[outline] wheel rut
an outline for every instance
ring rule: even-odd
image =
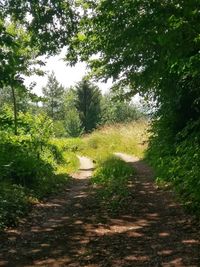
[[[68,186],[62,192],[42,203],[35,206],[30,214],[18,227],[8,229],[0,236],[0,266],[35,266],[102,267],[113,267],[162,266],[166,267],[177,266],[198,267],[200,261],[199,238],[197,225],[184,212],[181,206],[175,200],[172,192],[158,189],[154,184],[152,170],[141,160],[125,154],[117,153],[120,157],[135,168],[136,174],[131,178],[129,183],[130,193],[123,208],[116,214],[111,213],[98,203],[95,193],[95,189],[89,181],[94,167],[90,159],[83,157],[79,157],[80,163],[80,171],[72,175],[72,179]]]

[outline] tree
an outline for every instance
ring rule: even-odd
[[[105,80],[112,77],[115,82],[116,87],[123,89],[129,87],[130,91],[125,93],[124,97],[139,93],[152,99],[157,103],[155,117],[153,124],[148,154],[159,178],[172,182],[180,193],[181,197],[186,196],[186,203],[192,203],[194,207],[198,209],[200,200],[199,184],[200,134],[200,74],[199,70],[200,62],[200,38],[199,34],[200,24],[200,0],[172,0],[168,1],[150,0],[88,0],[83,6],[84,11],[76,35],[71,40],[66,59],[74,63],[78,60],[87,61],[94,77]]]
[[[55,120],[55,119],[59,120],[63,119],[63,112],[62,114],[63,103],[64,89],[62,85],[60,85],[56,78],[55,74],[53,71],[48,77],[48,81],[46,86],[42,88],[42,91],[46,100],[44,103],[44,106],[46,110],[48,115],[53,119]]]
[[[65,119],[64,123],[65,129],[67,133],[67,136],[72,137],[76,137],[80,136],[83,132],[83,129],[81,124],[81,120],[80,120],[78,111],[75,109],[71,109],[73,110],[69,110]]]
[[[75,104],[76,108],[79,113],[80,119],[85,132],[89,132],[95,128],[98,124],[100,120],[101,113],[100,106],[101,94],[99,88],[84,78],[83,80],[78,83],[74,90],[74,91],[76,95],[76,100]]]
[[[28,0],[6,0],[8,1],[0,0],[0,20],[6,21],[11,19],[14,22],[18,22],[22,27],[26,31],[30,34],[30,38],[31,39],[27,40],[32,47],[37,47],[40,55],[46,54],[50,54],[58,52],[64,45],[66,45],[71,35],[76,29],[77,15],[75,11],[75,1],[67,0],[62,0],[58,1],[50,0],[49,1],[43,0],[34,0],[36,1]]]
[[[76,94],[72,87],[70,87],[65,91],[64,98],[63,112],[64,114],[63,124],[64,130],[65,130],[64,135],[70,137],[76,137],[80,136],[83,132],[83,128],[81,124],[81,120],[80,119],[78,110],[76,108],[77,95]]]
[[[142,112],[139,111],[134,104],[129,101],[121,99],[122,100],[113,98],[112,92],[108,94],[104,95],[101,102],[102,115],[101,122],[103,124],[110,124],[128,122],[136,120],[142,116]]]
[[[189,120],[199,118],[199,81],[200,77],[199,70],[199,57],[200,41],[199,37],[200,19],[200,14],[198,11],[200,7],[200,3],[198,0],[168,1],[140,0],[142,1],[124,0],[101,0],[99,1],[87,1],[87,5],[82,6],[85,10],[84,14],[79,25],[78,34],[71,40],[71,44],[68,51],[67,58],[71,62],[75,62],[79,59],[87,61],[91,69],[94,76],[99,79],[107,79],[111,77],[115,80],[118,86],[124,88],[127,84],[131,89],[130,94],[133,95],[138,92],[144,95],[153,95],[159,105],[163,110],[162,114],[170,114],[175,118],[172,126],[176,132],[184,128]]]
[[[2,1],[0,0],[0,87],[3,88],[9,86],[12,92],[14,116],[15,120],[15,134],[17,134],[17,108],[16,91],[20,88],[26,89],[23,83],[22,75],[29,75],[34,73],[41,74],[39,70],[34,67],[29,68],[35,64],[44,64],[40,60],[36,60],[39,55],[49,55],[57,52],[68,43],[69,36],[76,30],[76,15],[73,1],[51,1],[42,0],[30,1],[18,0],[16,1],[12,0]]]
[[[0,56],[1,61],[0,68],[0,78],[1,76],[0,85],[1,89],[10,90],[10,94],[12,99],[15,127],[14,131],[17,136],[17,115],[18,109],[17,102],[17,98],[21,93],[25,93],[27,90],[23,83],[22,75],[29,75],[37,71],[36,65],[40,65],[40,61],[35,59],[36,49],[31,48],[28,42],[30,37],[28,33],[19,25],[14,23],[4,22],[0,21],[0,27],[2,31],[0,35],[0,51],[2,52]]]

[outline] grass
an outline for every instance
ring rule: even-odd
[[[134,171],[132,167],[120,159],[114,156],[109,156],[98,164],[91,180],[93,184],[95,184],[99,186],[97,190],[97,195],[99,200],[101,204],[108,206],[112,211],[116,211],[119,207],[123,200],[125,199],[129,192],[128,189],[128,182],[131,175],[133,175]]]
[[[52,142],[58,149],[62,151],[64,159],[64,164],[61,164],[58,169],[58,173],[63,173],[67,172],[70,173],[76,171],[79,163],[76,154],[87,156],[94,160],[96,163],[96,169],[91,180],[92,183],[97,185],[98,188],[97,193],[98,198],[102,204],[107,204],[112,210],[116,210],[120,205],[128,193],[128,180],[134,171],[128,164],[113,155],[114,152],[122,152],[132,154],[140,158],[144,157],[144,152],[147,146],[146,141],[148,137],[147,131],[148,127],[148,123],[142,120],[126,124],[121,124],[106,126],[96,130],[90,134],[86,135],[82,138],[73,138],[53,139]]]
[[[90,157],[96,161],[96,169],[91,182],[99,186],[98,192],[98,196],[102,203],[107,203],[114,210],[118,207],[123,199],[128,193],[127,185],[129,176],[133,174],[133,170],[123,161],[113,156],[113,152],[123,152],[136,155],[140,158],[143,157],[146,146],[145,140],[147,139],[147,123],[144,121],[138,121],[138,122],[121,125],[110,126],[106,126],[100,129],[96,130],[92,133],[81,138],[70,138],[52,139],[48,147],[43,156],[54,168],[52,175],[41,176],[37,183],[30,189],[25,187],[13,184],[10,182],[0,182],[0,228],[3,228],[7,225],[15,225],[21,216],[27,213],[31,205],[36,203],[45,196],[56,192],[62,188],[69,180],[70,174],[78,170],[79,164],[76,154],[81,154]]]
[[[82,144],[82,140],[79,138],[65,138],[57,139],[59,138],[55,138],[51,140],[51,144],[55,146],[61,153],[63,158],[62,159],[61,163],[57,166],[57,170],[56,173],[59,174],[65,174],[63,173],[71,174],[76,171],[78,170],[79,165],[79,161],[76,155],[81,148]]]
[[[95,131],[91,134],[83,138],[83,143],[81,149],[81,153],[88,156],[92,158],[98,162],[104,159],[115,152],[122,152],[132,154],[140,158],[143,158],[145,149],[146,149],[147,145],[146,141],[148,137],[147,131],[148,125],[146,121],[138,121],[133,123],[123,124],[118,124],[114,126],[106,126],[100,129]]]
[[[81,146],[79,147],[81,155],[85,155],[95,160],[96,164],[96,169],[91,180],[93,184],[97,184],[97,198],[103,206],[114,212],[119,209],[129,193],[128,185],[130,176],[134,174],[134,169],[122,160],[113,155],[114,152],[122,152],[134,155],[142,159],[147,145],[146,141],[148,137],[147,130],[149,125],[144,120],[131,123],[125,124],[120,124],[112,126],[106,126],[93,132],[93,133],[84,137]]]

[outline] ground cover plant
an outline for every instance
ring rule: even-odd
[[[101,205],[109,207],[112,211],[116,211],[123,203],[124,199],[128,196],[129,192],[128,187],[128,182],[131,176],[134,172],[132,167],[120,159],[115,156],[109,156],[103,160],[99,161],[97,165],[94,173],[91,180],[93,184],[97,185],[97,196],[101,204]]]
[[[72,173],[78,170],[79,165],[79,161],[76,155],[78,154],[81,149],[82,145],[83,142],[81,138],[53,138],[50,140],[50,144],[52,145],[62,153],[62,156],[64,160],[63,163],[59,164],[57,171],[59,173]]]

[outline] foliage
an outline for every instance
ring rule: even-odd
[[[76,107],[77,97],[77,95],[73,89],[74,88],[68,88],[70,89],[66,90],[64,97],[64,121],[65,133],[63,136],[73,137],[77,137],[81,135],[83,133],[83,129],[80,118],[79,113]]]
[[[28,75],[37,70],[32,68],[32,66],[42,63],[34,58],[37,53],[37,48],[32,48],[29,43],[30,37],[29,33],[22,27],[17,23],[11,21],[9,23],[0,19],[0,27],[1,31],[0,40],[1,62],[0,69],[0,75],[1,79],[0,86],[2,87],[7,86],[11,86],[17,88],[24,88],[22,76],[20,75],[24,74]]]
[[[200,167],[200,148],[199,146],[200,142],[199,137],[200,123],[199,121],[194,123],[192,122],[180,132],[176,135],[176,139],[170,132],[170,127],[162,136],[160,131],[164,131],[164,129],[161,121],[155,121],[152,130],[153,135],[151,136],[149,148],[147,152],[147,158],[154,168],[156,172],[157,182],[161,183],[166,182],[172,184],[178,193],[179,196],[185,206],[189,208],[189,210],[199,215],[200,213],[199,205],[200,201],[200,188],[199,183]]]
[[[28,0],[30,1],[18,0],[20,1],[10,0],[6,1],[0,0],[0,12],[1,16],[0,19],[6,20],[9,18],[20,23],[21,27],[25,29],[30,34],[30,38],[29,43],[32,47],[38,47],[40,54],[49,54],[57,52],[61,48],[66,45],[71,35],[76,29],[76,25],[77,15],[74,8],[76,3],[73,1],[62,1],[56,2],[52,0],[48,1],[44,0],[40,1],[38,0],[34,1]],[[40,14],[44,14],[41,17]]]
[[[128,182],[129,178],[133,173],[133,168],[126,163],[120,159],[113,156],[109,157],[98,163],[97,167],[92,178],[92,183],[99,185],[101,186],[98,190],[98,194],[101,200],[105,205],[105,203],[110,206],[111,206],[113,210],[119,206],[121,201],[128,195]]]
[[[180,192],[185,191],[188,199],[196,207],[198,202],[197,195],[197,181],[198,169],[191,159],[192,150],[194,155],[198,154],[195,147],[192,148],[192,144],[196,144],[200,130],[193,126],[189,129],[190,125],[197,125],[200,117],[200,78],[199,67],[200,57],[199,53],[200,45],[199,29],[200,25],[200,2],[196,0],[149,1],[143,0],[139,1],[127,0],[105,0],[93,1],[81,2],[84,12],[80,20],[78,32],[71,41],[66,58],[71,61],[86,60],[91,69],[92,75],[98,79],[104,79],[113,78],[115,82],[115,88],[119,89],[119,93],[126,97],[138,92],[156,102],[156,121],[153,125],[153,135],[150,143],[149,154],[156,170],[162,179],[173,176],[173,185],[178,185]],[[184,140],[180,137],[185,131],[189,131]],[[187,168],[193,171],[189,175]],[[127,86],[130,90],[126,91]]]
[[[57,120],[61,119],[59,120],[63,119],[63,111],[62,113],[63,106],[63,102],[64,90],[63,86],[59,84],[59,83],[56,79],[55,74],[53,71],[48,77],[47,85],[41,89],[45,98],[44,106],[47,113],[53,120],[57,119]]]
[[[113,99],[112,95],[108,94],[104,96],[103,97],[101,103],[102,116],[101,120],[101,124],[108,124],[123,123],[133,121],[139,119],[142,115],[142,113],[138,111],[135,105],[134,105],[129,101]]]
[[[59,154],[62,153],[64,159],[62,164],[59,164],[58,168],[57,169],[57,173],[61,174],[64,173],[69,173],[69,174],[74,172],[78,169],[79,163],[79,161],[76,155],[81,149],[82,145],[82,140],[78,138],[58,138],[60,139],[55,138],[50,141],[51,146],[56,147],[57,150],[58,148]]]
[[[1,185],[0,190],[0,229],[4,227],[6,225],[13,225],[17,222],[19,218],[27,212],[28,208],[27,201],[27,197],[25,191],[23,187],[6,183],[1,182],[0,185]]]
[[[74,8],[74,2],[63,1],[59,1],[59,3],[54,3],[54,1],[27,1],[21,0],[17,1],[9,0],[7,1],[0,1],[0,78],[0,88],[4,90],[4,88],[10,88],[12,95],[13,108],[15,116],[15,134],[18,135],[17,122],[17,115],[19,108],[19,104],[16,98],[22,90],[26,95],[27,89],[24,84],[24,75],[29,76],[33,74],[42,75],[43,73],[39,67],[45,64],[37,57],[46,54],[52,54],[59,50],[66,44],[70,34],[76,30],[76,16]],[[38,14],[44,14],[41,16]]]
[[[85,79],[84,79],[80,82],[79,82],[75,88],[76,100],[75,104],[76,108],[79,113],[80,119],[85,132],[87,133],[96,128],[100,120],[100,104],[101,94],[99,88]]]
[[[83,130],[82,125],[80,120],[78,111],[75,109],[70,110],[72,111],[68,111],[66,118],[64,122],[66,132],[68,137],[76,137],[80,136],[83,132]]]
[[[4,178],[13,180],[14,183],[20,184],[24,186],[31,186],[32,183],[36,182],[36,179],[42,176],[47,175],[52,171],[51,161],[46,158],[45,158],[48,151],[44,151],[47,149],[47,143],[50,136],[50,128],[51,122],[46,117],[41,115],[33,118],[30,114],[19,114],[19,118],[20,136],[16,136],[12,134],[12,130],[9,134],[9,129],[12,129],[13,125],[13,119],[12,114],[9,110],[1,115],[1,123],[2,131],[0,132],[1,136],[0,147],[1,145],[0,163],[0,167],[1,177]]]
[[[36,99],[38,98],[39,101],[40,97],[38,97],[31,92],[31,90],[24,87],[20,87],[15,90],[16,103],[17,107],[17,111],[26,112],[31,110],[34,106]],[[8,87],[4,87],[0,88],[0,110],[2,110],[3,112],[4,106],[13,106],[13,101],[12,90],[10,86],[6,86]]]
[[[74,62],[78,59],[87,60],[89,65],[92,69],[94,75],[100,78],[106,79],[110,77],[118,79],[121,84],[125,84],[131,87],[134,92],[156,92],[156,97],[160,90],[159,84],[163,82],[168,78],[173,79],[169,74],[178,75],[178,77],[191,77],[198,76],[199,48],[199,11],[199,1],[195,0],[178,2],[176,0],[168,1],[156,1],[152,0],[148,1],[144,0],[140,1],[124,0],[103,0],[97,1],[87,1],[87,6],[83,5],[82,7],[85,11],[80,20],[78,34],[71,41],[71,45],[68,50],[67,59]]]
[[[64,121],[62,120],[55,120],[53,123],[53,128],[54,136],[57,138],[61,138],[65,136],[66,135],[66,131],[64,125]]]
[[[30,203],[29,199],[37,198],[41,198],[53,192],[55,192],[65,184],[69,178],[67,173],[70,169],[72,164],[74,169],[77,168],[77,161],[75,158],[74,154],[69,156],[63,153],[65,152],[50,141],[52,122],[47,116],[41,114],[36,116],[34,116],[29,113],[19,113],[19,135],[17,136],[13,134],[12,128],[14,123],[13,115],[8,107],[0,116],[0,201],[0,227],[7,225],[13,224],[18,221],[19,217],[26,213]],[[71,157],[73,160],[73,164],[70,163]]]

